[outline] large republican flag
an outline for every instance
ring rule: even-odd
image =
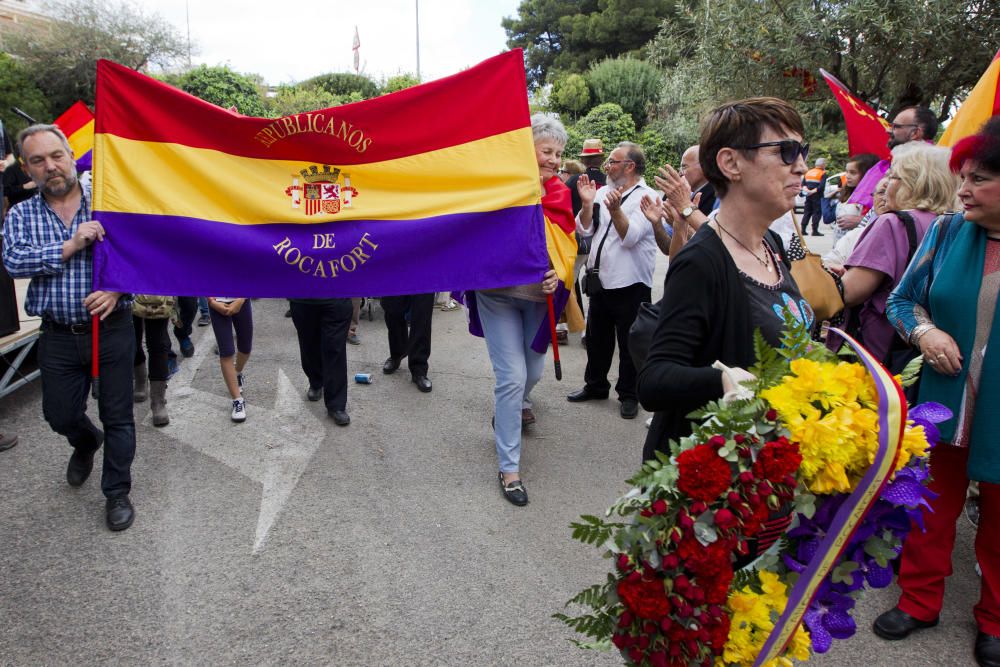
[[[883,159],[887,159],[891,156],[888,147],[888,123],[877,114],[873,109],[858,98],[837,78],[822,68],[819,71],[831,90],[842,112],[845,121],[850,155],[865,153],[872,153]]]
[[[539,282],[549,265],[537,165],[533,147],[522,54],[512,50],[456,75],[372,100],[275,119],[241,117],[110,61],[99,61],[93,209],[108,235],[95,249],[94,289],[160,294],[280,297],[380,296],[460,289],[481,289]]]
[[[95,128],[94,115],[82,101],[77,101],[54,121],[66,136],[76,159],[76,163],[78,171],[87,171],[91,169],[92,161],[92,153],[95,137]]]
[[[963,138],[977,133],[985,121],[995,115],[1000,114],[1000,50],[994,58],[968,97],[958,110],[946,129],[939,141],[939,145],[950,148]]]

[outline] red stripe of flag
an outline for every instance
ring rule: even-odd
[[[77,101],[54,121],[54,124],[58,126],[67,137],[71,136],[89,122],[94,120],[94,115],[86,105],[81,101]]]
[[[527,105],[507,102],[523,99],[526,83],[522,52],[518,49],[497,56],[458,74],[390,94],[395,104],[382,97],[283,119],[261,119],[234,115],[227,111],[111,61],[98,61],[97,97],[101,102],[96,132],[142,141],[175,143],[253,158],[315,161],[318,147],[329,164],[348,165],[394,159],[453,146],[530,126]],[[297,131],[319,123],[316,114],[321,112],[324,129],[332,118],[339,137],[316,131]],[[267,145],[266,128],[286,136]],[[360,146],[365,139],[369,142],[363,152],[349,145],[349,140]]]

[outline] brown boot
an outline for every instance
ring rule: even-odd
[[[133,397],[135,403],[140,403],[146,401],[148,396],[148,378],[146,365],[145,363],[134,366],[134,390]]]
[[[150,382],[150,396],[153,425],[159,427],[169,424],[169,418],[167,413],[165,393],[167,386],[166,381],[157,381],[155,380]]]

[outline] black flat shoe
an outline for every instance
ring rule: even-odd
[[[432,383],[426,375],[414,375],[412,378],[412,382],[417,385],[417,388],[424,393],[428,393],[432,391]]]
[[[977,635],[975,646],[975,657],[979,667],[1000,667],[1000,637],[991,635],[980,631]]]
[[[886,640],[895,641],[905,639],[912,633],[919,630],[936,626],[939,621],[938,617],[931,621],[922,621],[911,616],[898,608],[894,607],[877,618],[873,625],[873,630],[876,635]]]
[[[307,400],[314,402],[319,401],[322,397],[322,387],[314,388],[310,387],[307,391]]]
[[[620,414],[623,419],[634,419],[638,413],[638,405],[635,400],[627,399],[621,400],[620,410]]]
[[[127,495],[106,499],[106,523],[108,528],[112,531],[121,531],[130,527],[133,523],[135,514],[134,509]]]
[[[507,500],[513,504],[519,506],[525,506],[528,502],[528,498],[525,487],[519,479],[505,484],[502,473],[498,473],[498,479],[502,492]]]
[[[390,357],[383,363],[383,374],[391,374],[395,372],[400,366],[401,360],[391,357]]]
[[[594,392],[585,386],[583,389],[577,391],[567,395],[567,400],[570,402],[582,402],[592,400],[604,400],[608,398],[608,393],[599,394]]]
[[[82,486],[92,472],[95,451],[88,454],[83,454],[77,449],[75,449],[69,460],[66,471],[66,479],[68,484],[74,488]]]
[[[351,419],[348,413],[342,410],[333,410],[328,413],[335,423],[339,426],[346,426],[351,423]]]

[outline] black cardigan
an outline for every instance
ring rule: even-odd
[[[692,428],[687,415],[723,395],[722,372],[710,366],[716,359],[731,367],[747,368],[755,362],[752,321],[746,289],[735,264],[718,235],[706,223],[671,261],[665,280],[658,324],[652,339],[648,356],[638,376],[638,398],[644,408],[655,413],[643,450],[643,461],[655,458],[654,451],[669,452],[667,441],[691,434]],[[769,233],[770,244],[785,263],[783,244],[777,234]]]

